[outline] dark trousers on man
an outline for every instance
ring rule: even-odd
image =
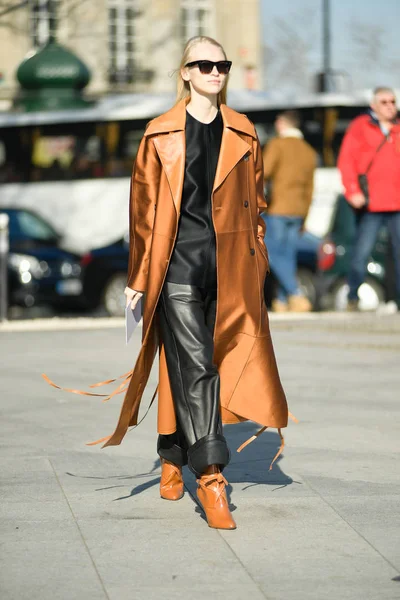
[[[390,233],[392,249],[393,250],[397,300],[400,301],[400,211],[395,211],[391,212],[366,212],[361,214],[358,221],[355,244],[353,250],[350,270],[348,278],[349,290],[348,300],[357,300],[358,296],[358,289],[364,281],[367,271],[367,265],[379,231],[382,226],[387,225]]]
[[[177,431],[173,434],[159,436],[157,449],[160,456],[178,465],[187,464],[198,477],[211,465],[218,465],[222,469],[229,461],[229,451],[222,430],[220,414],[220,382],[218,370],[213,361],[214,342],[213,337],[216,313],[217,292],[191,285],[165,282],[161,294],[158,309],[158,313],[161,337],[164,344],[167,366],[177,421]]]

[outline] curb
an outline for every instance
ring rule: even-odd
[[[391,333],[400,332],[400,313],[393,315],[377,315],[373,313],[350,313],[326,312],[322,313],[312,313],[282,314],[268,313],[272,329],[278,329],[298,327],[310,327],[315,326],[332,329],[347,329],[367,331],[379,331],[383,333]],[[73,317],[69,318],[53,317],[51,318],[41,318],[26,320],[6,321],[0,324],[0,333],[47,331],[57,331],[88,329],[115,329],[125,327],[125,319],[121,317],[96,318],[92,317]],[[137,327],[142,328],[142,320]]]
[[[117,317],[113,318],[63,318],[53,317],[55,318],[9,321],[0,324],[0,333],[39,331],[46,331],[92,329],[109,329],[124,328],[126,319]],[[139,327],[142,327],[142,322],[140,322]]]

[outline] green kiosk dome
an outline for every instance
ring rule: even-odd
[[[82,93],[83,88],[89,83],[91,75],[86,65],[73,53],[54,41],[50,41],[38,50],[29,54],[19,66],[16,75],[21,87],[19,92],[14,102],[14,107],[21,111],[38,111],[72,109],[87,107],[93,103],[84,99]]]

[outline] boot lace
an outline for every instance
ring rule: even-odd
[[[225,490],[225,486],[229,484],[228,483],[224,476],[220,473],[212,473],[214,474],[204,475],[196,481],[199,485],[199,486],[205,489],[211,484],[216,481],[218,484],[218,489],[216,492],[216,503],[219,499]]]

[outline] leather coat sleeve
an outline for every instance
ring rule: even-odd
[[[137,291],[146,292],[147,285],[154,218],[160,179],[161,167],[153,142],[150,138],[143,137],[140,143],[131,179],[129,219],[129,230],[130,236],[127,287]]]
[[[253,148],[255,161],[256,177],[256,182],[257,204],[258,208],[257,233],[257,239],[265,249],[264,239],[266,227],[264,219],[261,217],[261,213],[265,211],[267,207],[267,204],[264,193],[264,182],[263,161],[261,145],[257,137],[253,144]]]

